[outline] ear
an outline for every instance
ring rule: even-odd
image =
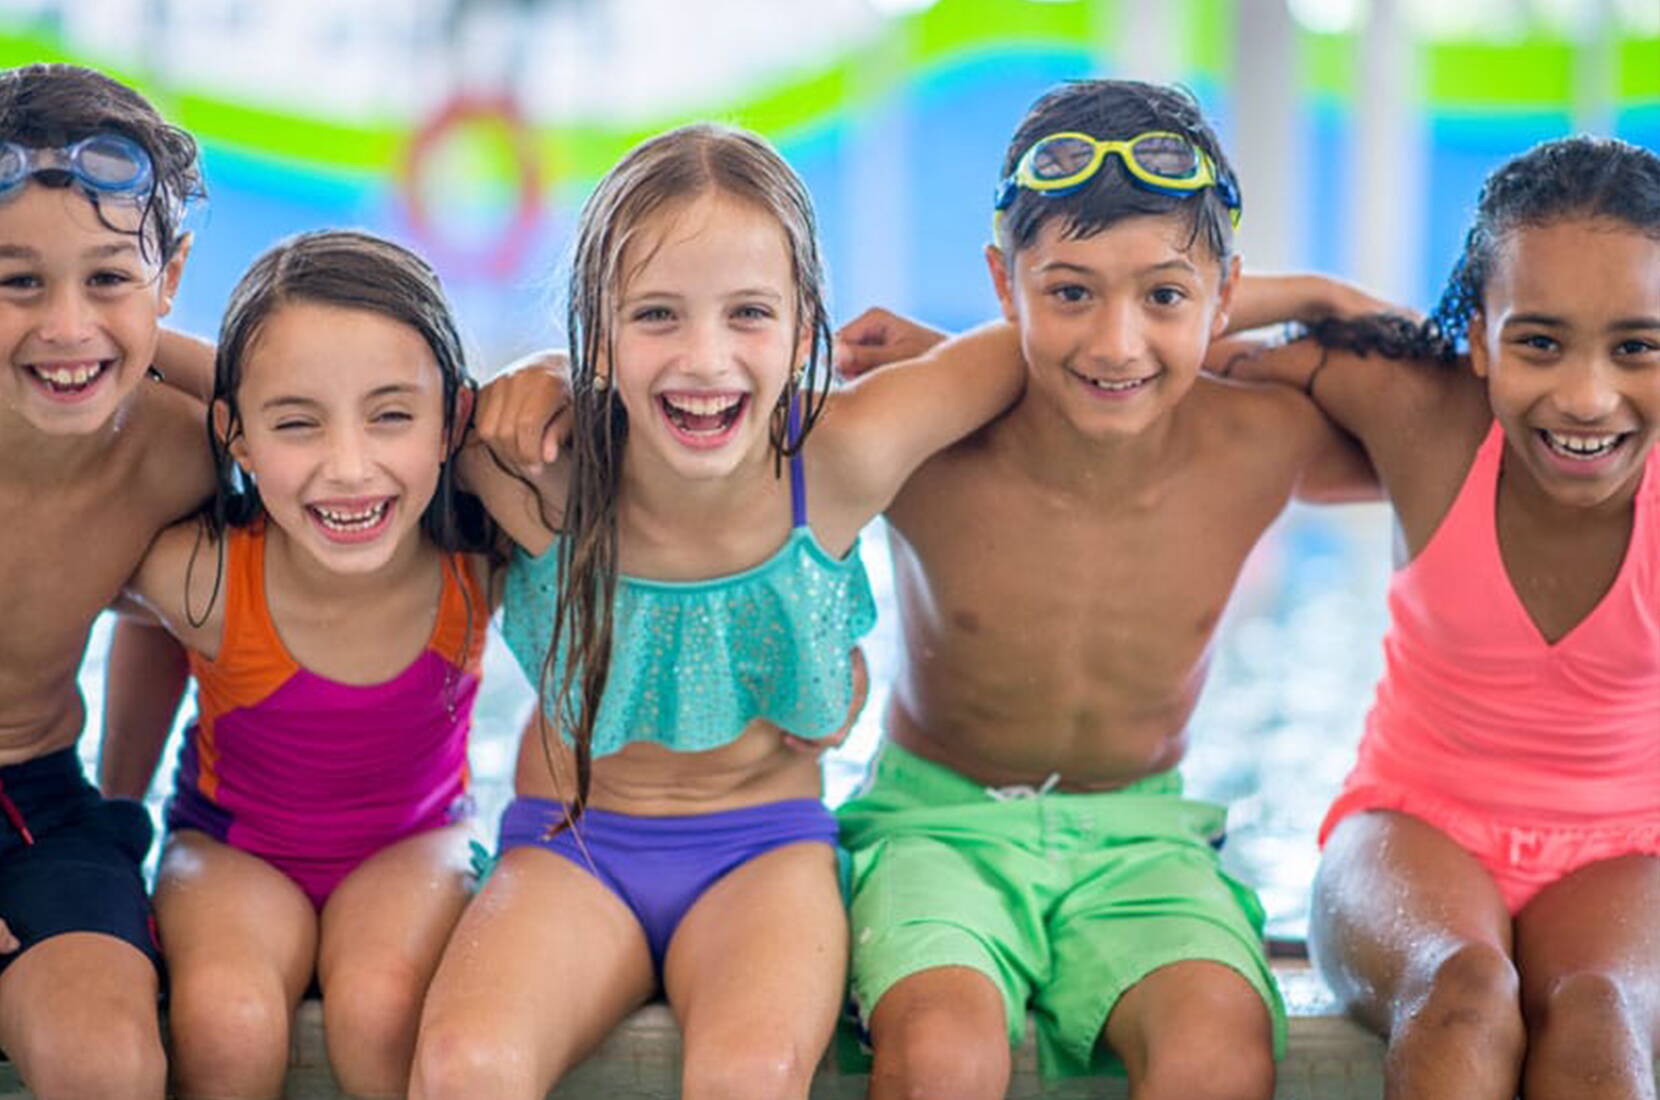
[[[1235,253],[1224,267],[1218,295],[1216,311],[1213,318],[1210,334],[1212,340],[1220,338],[1226,331],[1230,317],[1232,301],[1241,276],[1241,257]]]
[[[1472,369],[1477,377],[1485,380],[1489,377],[1490,359],[1486,343],[1486,324],[1484,316],[1478,311],[1471,314],[1468,323],[1467,335],[1469,347],[1469,355]]]
[[[984,255],[1004,319],[1012,324],[1018,323],[1014,297],[1013,276],[1002,249],[993,243],[985,246]]]
[[[212,423],[214,435],[226,449],[236,463],[247,473],[247,451],[245,434],[235,426],[229,402],[224,397],[214,401],[211,408]]]
[[[464,439],[471,424],[478,392],[474,386],[464,384],[458,389],[452,422],[447,426],[445,443],[448,451],[452,454],[458,449]]]
[[[160,280],[160,295],[158,303],[158,316],[165,316],[170,312],[182,277],[182,271],[193,244],[193,233],[188,232],[183,234],[173,255],[164,266]]]

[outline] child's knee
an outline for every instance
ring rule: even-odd
[[[1439,959],[1417,989],[1405,989],[1396,1007],[1396,1027],[1425,1026],[1439,1028],[1456,1027],[1519,1033],[1521,1025],[1519,978],[1513,961],[1500,947],[1486,943],[1464,943]]]
[[[947,1005],[928,1005],[885,1016],[873,1037],[876,1055],[872,1081],[882,1083],[883,1095],[910,1099],[1002,1097],[1009,1079],[1011,1058],[1006,1029],[1001,1020],[978,1020]]]
[[[690,1100],[789,1100],[806,1095],[817,1066],[817,1053],[804,1053],[788,1035],[759,1034],[710,1036],[686,1045],[682,1071],[682,1095]]]
[[[426,985],[425,976],[405,967],[351,968],[334,977],[326,987],[323,1005],[325,1028],[331,1050],[351,1051],[363,1054],[393,1053],[406,1060],[414,1041]]]
[[[1172,1051],[1169,1056],[1154,1055],[1135,1091],[1138,1100],[1270,1100],[1274,1093],[1275,1069],[1271,1048],[1263,1044],[1247,1042],[1231,1046],[1223,1046],[1211,1043],[1191,1047],[1178,1055]]]
[[[532,1060],[528,1052],[501,1037],[484,1034],[476,1027],[436,1022],[421,1027],[414,1055],[409,1090],[410,1100],[470,1100],[477,1097],[526,1098],[538,1095],[540,1083],[533,1080]]]
[[[1647,1066],[1653,1055],[1651,1035],[1656,1024],[1651,1015],[1625,985],[1610,975],[1591,971],[1555,976],[1538,989],[1527,991],[1530,1062],[1541,1062],[1552,1074],[1584,1082],[1616,1079],[1633,1058]]]
[[[206,967],[174,973],[169,998],[169,1028],[172,1045],[187,1077],[202,1068],[264,1063],[278,1056],[286,1063],[290,1023],[290,1009],[285,991],[278,979],[263,980],[234,968]]]
[[[95,1042],[63,1031],[42,1033],[26,1054],[18,1051],[18,1061],[29,1068],[26,1083],[38,1100],[54,1100],[61,1097],[139,1098],[161,1100],[166,1082],[166,1060],[156,1023],[152,1020],[114,1018],[101,1023]]]

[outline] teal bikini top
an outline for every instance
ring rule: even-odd
[[[762,564],[738,573],[699,581],[679,582],[619,576],[614,607],[614,643],[608,678],[593,736],[593,757],[616,752],[632,742],[651,742],[684,752],[709,751],[734,741],[752,719],[763,718],[808,740],[831,735],[845,723],[852,700],[852,648],[877,620],[874,600],[857,542],[841,560],[825,552],[807,524],[804,473],[799,454],[791,458],[792,531],[782,546]],[[540,557],[517,550],[506,572],[503,633],[510,649],[533,685],[539,681],[551,638],[560,581],[558,539]],[[550,691],[558,691],[566,656],[563,645],[551,672]]]

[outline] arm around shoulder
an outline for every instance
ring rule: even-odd
[[[873,517],[888,504],[907,478],[928,457],[978,429],[1014,404],[1024,390],[1026,372],[1017,330],[1006,322],[995,322],[942,342],[919,357],[878,369],[830,396],[828,408],[809,446],[826,460],[840,495]]]

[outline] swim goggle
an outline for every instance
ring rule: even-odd
[[[1117,154],[1134,186],[1181,199],[1213,186],[1229,211],[1231,223],[1237,228],[1242,211],[1239,190],[1232,179],[1219,175],[1211,158],[1188,138],[1173,132],[1149,131],[1124,140],[1102,140],[1081,132],[1060,132],[1038,139],[1020,158],[1013,173],[999,185],[993,209],[1001,213],[1012,204],[1020,187],[1044,196],[1059,197],[1079,190],[1098,173],[1108,156]]]
[[[94,134],[62,147],[44,148],[26,146],[14,141],[0,142],[0,201],[8,199],[21,190],[30,178],[50,172],[65,173],[91,194],[138,200],[148,193],[153,179],[152,161],[146,150],[134,140],[115,133],[104,132]]]

